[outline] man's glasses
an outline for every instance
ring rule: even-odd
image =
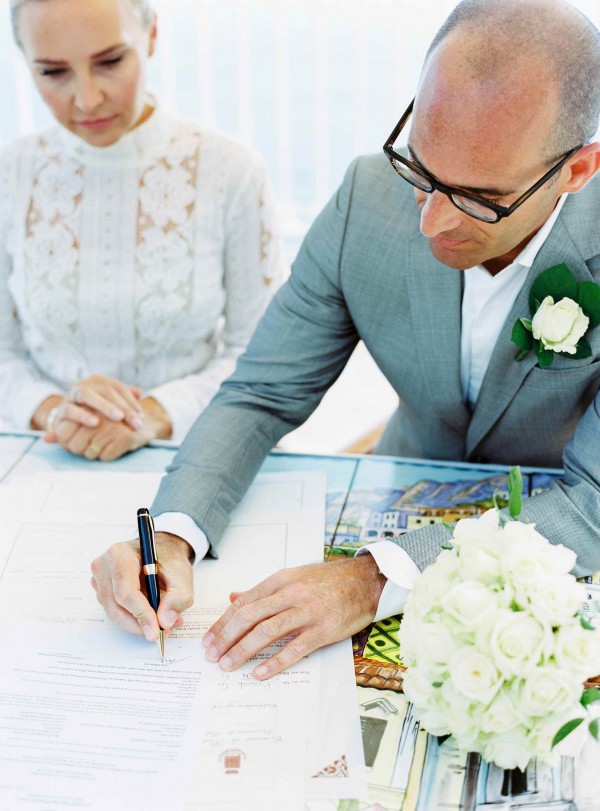
[[[494,223],[510,215],[550,179],[584,144],[578,145],[567,153],[532,186],[509,206],[500,206],[470,192],[443,184],[417,164],[398,153],[393,147],[411,115],[414,103],[414,98],[383,146],[383,150],[396,172],[410,184],[427,193],[432,193],[435,189],[446,195],[458,209],[479,220],[490,223]]]

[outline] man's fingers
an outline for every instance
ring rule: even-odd
[[[286,571],[280,571],[266,579],[248,591],[242,592],[231,592],[230,597],[230,605],[225,612],[208,630],[202,640],[205,647],[211,645],[214,638],[218,637],[231,620],[237,615],[240,610],[244,610],[247,606],[251,607],[244,612],[248,615],[248,628],[268,615],[252,614],[252,606],[258,602],[272,595],[278,595],[278,601],[279,610],[283,610],[286,606],[287,599],[279,589],[283,584],[286,575]]]
[[[173,555],[174,550],[158,543],[157,548],[157,554],[161,584],[161,599],[158,614],[159,621],[162,628],[169,629],[184,623],[179,623],[181,613],[191,606],[194,600],[193,591],[193,569],[187,557],[180,548]]]
[[[159,632],[158,621],[155,613],[140,588],[140,559],[135,542],[115,544],[109,548],[105,554],[93,562],[91,568],[99,599],[109,617],[127,630],[141,631],[147,639],[155,639]]]
[[[308,631],[300,634],[287,642],[281,650],[274,656],[260,663],[252,672],[255,677],[260,680],[264,680],[278,674],[307,656],[315,650],[327,643],[312,631]]]
[[[206,656],[209,661],[218,661],[221,669],[228,671],[236,669],[261,651],[278,642],[291,634],[297,634],[305,622],[305,618],[299,609],[290,609],[276,613],[270,613],[267,617],[256,624],[252,630],[247,633],[238,633],[239,641],[235,644],[226,643],[224,634],[206,652]],[[221,649],[224,643],[225,654],[213,659],[215,650]],[[295,649],[294,645],[288,653],[288,659]],[[298,651],[298,658],[305,654]]]
[[[252,599],[251,595],[256,589],[249,592],[242,593],[205,635],[202,641],[206,649],[206,656],[209,661],[219,661],[223,669],[234,669],[246,661],[265,647],[292,632],[299,630],[306,620],[303,610],[294,607],[287,594],[281,590],[261,599]],[[230,658],[223,659],[224,653]]]

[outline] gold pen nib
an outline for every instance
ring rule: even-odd
[[[159,635],[156,641],[157,646],[162,658],[164,659],[164,634],[163,630],[159,630]]]

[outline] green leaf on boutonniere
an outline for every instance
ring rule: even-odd
[[[580,618],[580,623],[582,627],[586,630],[594,631],[596,627],[592,624],[582,616]]]
[[[577,286],[577,302],[584,312],[590,319],[589,329],[592,329],[600,324],[600,286],[593,282],[579,282]]]
[[[555,303],[566,297],[576,301],[578,293],[578,285],[573,274],[565,264],[561,264],[544,270],[535,280],[531,288],[529,296],[529,304],[532,315],[534,315],[538,308],[540,303],[548,296],[552,297]]]
[[[565,352],[560,352],[554,353],[561,356],[570,358],[574,360],[579,360],[584,359],[591,356],[592,352],[591,347],[587,340],[581,338],[578,342],[576,346],[576,352],[572,354]]]
[[[548,367],[552,364],[555,354],[552,350],[544,349],[540,341],[534,341],[534,344],[537,343],[539,347],[534,347],[539,366],[543,369]]]
[[[521,360],[527,352],[533,347],[533,337],[531,331],[527,329],[527,328],[523,322],[524,319],[518,319],[515,323],[512,330],[511,339],[521,351],[517,357],[517,359]]]
[[[599,733],[599,723],[598,719],[595,719],[590,722],[588,729],[589,728],[590,733],[596,740],[600,740]]]

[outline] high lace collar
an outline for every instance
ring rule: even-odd
[[[169,136],[169,118],[156,104],[152,113],[144,122],[132,130],[126,133],[115,143],[105,147],[98,147],[89,144],[73,133],[62,127],[58,128],[60,140],[69,154],[76,159],[87,164],[102,165],[113,165],[123,162],[129,162],[139,156],[148,157],[149,154],[164,154],[164,148]]]

